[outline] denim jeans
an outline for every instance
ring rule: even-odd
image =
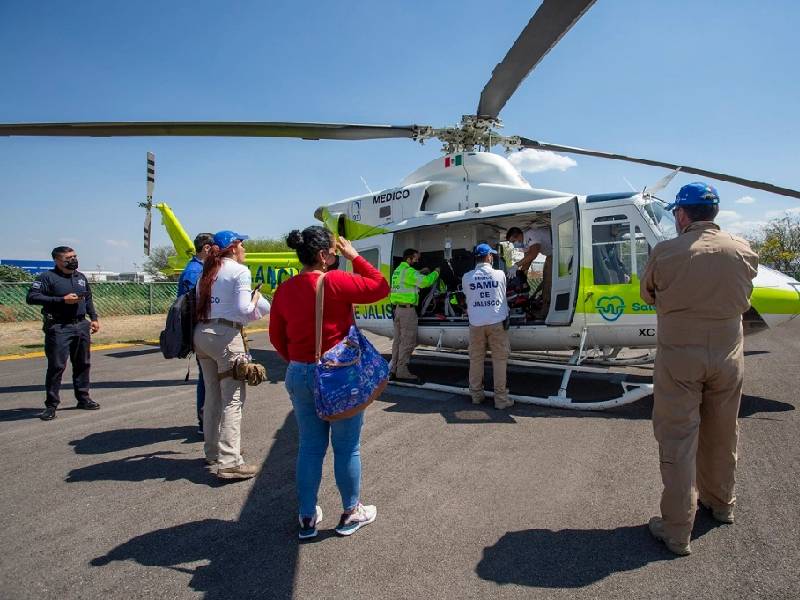
[[[198,372],[198,377],[196,391],[196,407],[198,423],[202,429],[203,424],[203,412],[205,401],[205,386],[202,369],[200,367],[200,362],[197,358]]]
[[[335,478],[342,500],[343,510],[347,511],[355,507],[359,501],[361,475],[360,434],[363,421],[363,412],[348,419],[331,422],[320,419],[316,413],[314,399],[314,376],[315,364],[291,361],[286,372],[286,387],[293,405],[299,433],[299,448],[296,467],[296,480],[299,503],[299,514],[302,518],[315,516],[319,486],[321,482],[323,464],[329,439],[333,445]]]

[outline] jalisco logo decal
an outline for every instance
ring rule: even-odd
[[[602,318],[607,321],[615,321],[624,313],[625,307],[625,302],[620,296],[604,296],[599,298],[596,304],[596,307]]]

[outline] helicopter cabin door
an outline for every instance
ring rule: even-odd
[[[569,325],[572,321],[574,315],[580,267],[580,249],[578,219],[578,208],[577,197],[558,206],[551,211],[552,255],[552,279],[550,308],[546,320],[546,325]]]

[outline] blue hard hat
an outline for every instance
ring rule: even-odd
[[[693,182],[682,187],[679,191],[674,202],[666,207],[666,210],[670,211],[677,207],[687,205],[715,205],[719,204],[719,195],[716,189],[712,186],[703,182]]]
[[[484,243],[480,243],[475,247],[473,252],[476,257],[484,257],[490,254],[497,254],[497,252],[491,248],[488,244]]]
[[[236,241],[243,241],[249,239],[249,236],[237,233],[230,230],[223,230],[214,234],[213,238],[214,244],[218,246],[222,251]]]

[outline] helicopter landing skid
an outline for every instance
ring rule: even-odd
[[[594,411],[607,409],[632,403],[653,393],[653,385],[649,383],[617,381],[623,391],[620,395],[611,399],[595,401],[574,401],[567,393],[567,388],[573,372],[610,374],[609,369],[595,366],[585,366],[574,364],[580,351],[576,351],[569,363],[560,364],[550,361],[545,361],[510,359],[507,364],[518,366],[526,366],[563,371],[561,383],[557,394],[545,397],[514,394],[509,394],[509,398],[521,404],[530,404],[549,407]],[[468,388],[435,383],[414,384],[392,380],[391,385],[452,393],[469,396],[470,392]],[[455,358],[461,360],[469,360],[468,355],[460,352],[419,350],[416,354],[422,356]],[[493,397],[494,393],[487,389],[484,396]]]

